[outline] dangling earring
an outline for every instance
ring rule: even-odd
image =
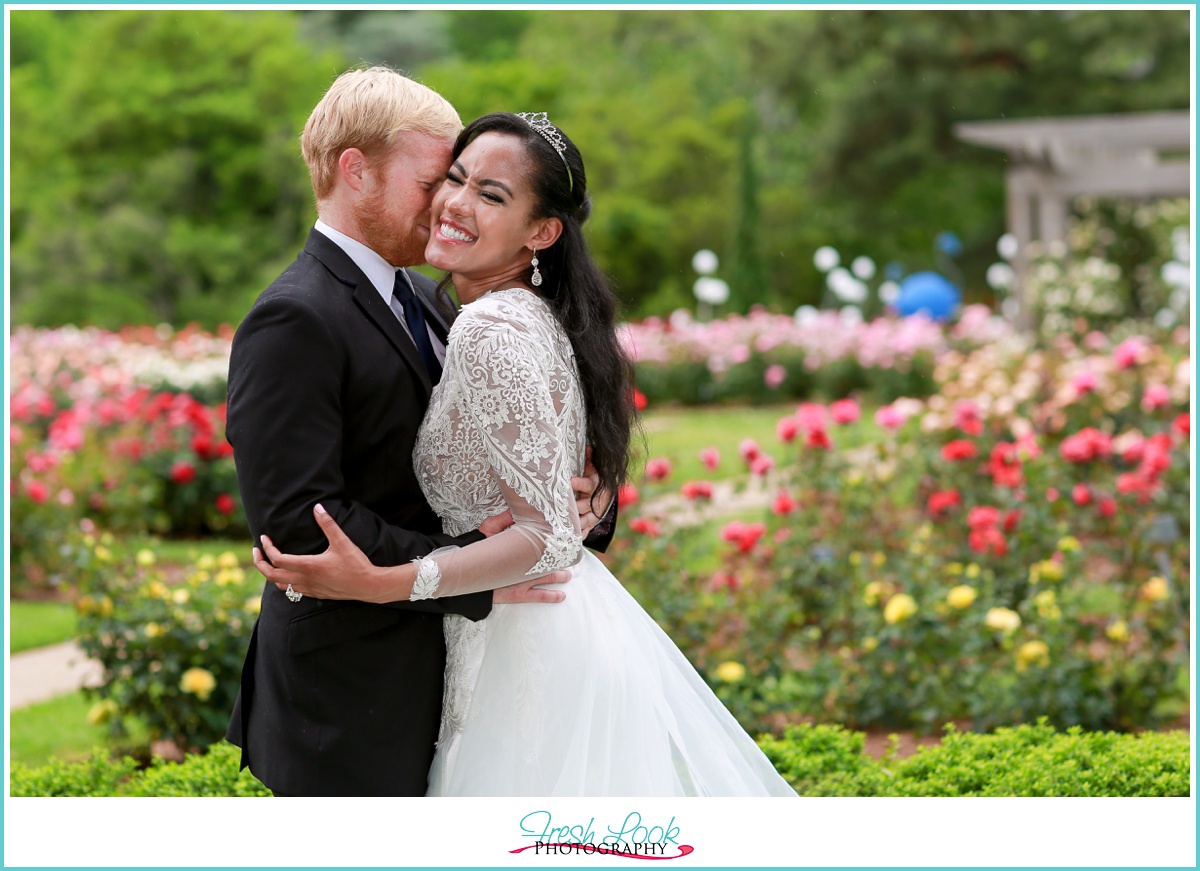
[[[541,286],[543,280],[538,268],[539,261],[536,255],[538,250],[534,247],[533,252],[533,257],[531,263],[533,267],[533,271],[531,280],[531,284],[535,287]]]

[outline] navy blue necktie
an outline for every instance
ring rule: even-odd
[[[442,373],[442,367],[438,360],[431,341],[421,303],[416,297],[406,276],[398,269],[393,290],[393,310],[399,305],[404,319],[414,342],[423,360],[432,382],[437,384]]]

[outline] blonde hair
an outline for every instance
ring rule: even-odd
[[[338,158],[348,148],[359,148],[369,157],[384,153],[394,142],[398,133],[413,131],[444,139],[454,139],[463,127],[459,115],[448,101],[431,89],[387,67],[375,66],[345,72],[336,79],[309,116],[300,140],[302,155],[309,169],[315,195],[318,201],[328,196],[334,188]]]

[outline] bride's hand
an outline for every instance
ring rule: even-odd
[[[318,599],[347,599],[371,602],[388,602],[381,570],[372,564],[364,552],[348,538],[333,518],[319,503],[314,508],[314,517],[329,543],[327,550],[317,555],[289,555],[278,550],[267,535],[261,536],[263,549],[254,548],[254,565],[264,577],[284,592],[290,583],[294,591]]]

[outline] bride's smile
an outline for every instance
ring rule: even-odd
[[[427,263],[452,273],[456,291],[464,304],[497,287],[519,283],[529,270],[534,248],[544,249],[557,238],[559,229],[557,218],[534,218],[535,199],[528,176],[532,168],[524,144],[515,136],[488,131],[470,143],[455,160],[433,202],[431,235],[426,250]]]

